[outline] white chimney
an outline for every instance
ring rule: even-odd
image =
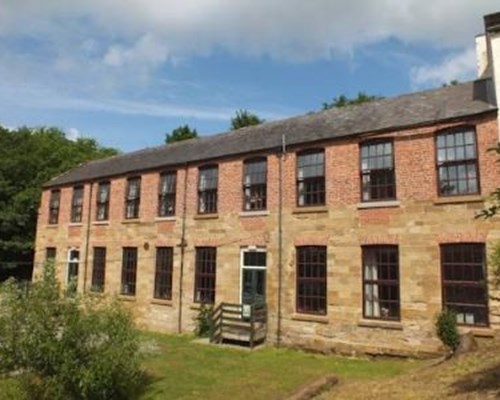
[[[500,12],[495,13],[484,16],[485,33],[476,37],[476,54],[478,73],[478,77],[484,79],[491,78],[493,82],[495,104],[498,106],[500,102]],[[499,125],[500,123],[500,115],[499,117]]]
[[[486,74],[486,70],[488,66],[488,60],[486,35],[482,34],[476,36],[475,42],[476,46],[476,55],[477,69],[478,73],[477,75],[480,79]]]

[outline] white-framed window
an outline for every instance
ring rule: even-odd
[[[266,248],[253,246],[241,248],[240,287],[241,299],[242,305],[249,304],[266,303],[266,280],[267,258],[267,253]]]
[[[78,280],[78,276],[80,259],[80,251],[75,248],[70,248],[68,251],[67,263],[66,280],[67,285],[73,284],[75,285],[74,290],[76,290],[76,285]]]

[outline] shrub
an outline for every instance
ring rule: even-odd
[[[207,337],[211,334],[213,327],[212,310],[213,310],[211,306],[207,306],[202,303],[197,316],[196,315],[196,320],[195,335],[199,337]]]
[[[436,328],[436,332],[441,341],[453,351],[455,351],[458,346],[460,342],[460,335],[458,331],[456,317],[455,313],[449,310],[442,310],[437,316],[435,324]]]
[[[96,296],[65,295],[56,279],[53,264],[49,263],[44,266],[42,279],[32,284],[29,291],[21,289],[12,281],[5,283],[0,289],[0,373],[17,373],[21,389],[27,398],[46,399],[126,399],[135,397],[144,381],[138,357],[139,337],[128,313],[115,301]]]
[[[492,285],[496,290],[500,289],[500,243],[496,243],[493,247],[489,257],[489,264],[491,271],[490,277]],[[498,300],[497,297],[493,299]]]

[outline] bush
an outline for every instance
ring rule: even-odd
[[[94,296],[64,295],[55,277],[54,266],[50,262],[44,268],[42,279],[32,284],[29,291],[21,289],[12,280],[0,286],[0,373],[16,373],[22,390],[26,398],[47,399],[126,399],[136,396],[143,382],[143,374],[140,367],[138,351],[139,337],[128,314],[117,302]]]
[[[197,316],[196,319],[195,335],[199,337],[207,337],[211,334],[213,327],[212,310],[213,310],[211,306],[207,306],[202,303]]]
[[[493,288],[500,289],[500,243],[495,243],[490,254],[489,259],[489,264],[491,271],[490,277]],[[497,298],[493,298],[494,300],[498,300]]]
[[[437,334],[441,341],[453,351],[455,351],[458,346],[460,342],[460,335],[458,331],[457,324],[456,316],[454,312],[447,310],[442,310],[437,316],[435,324]]]

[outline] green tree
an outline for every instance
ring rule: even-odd
[[[452,80],[448,83],[444,83],[443,82],[442,87],[457,86],[460,82],[457,80]]]
[[[457,318],[455,313],[449,310],[442,310],[437,316],[435,322],[435,326],[437,335],[443,343],[447,346],[454,352],[460,344],[460,334],[457,327]]]
[[[344,95],[339,96],[334,98],[331,102],[324,102],[322,106],[322,110],[327,110],[333,108],[337,108],[349,106],[353,105],[357,105],[371,101],[383,99],[383,96],[368,95],[363,92],[359,92],[357,97],[351,99]]]
[[[56,128],[29,128],[25,127],[13,130],[9,130],[0,126],[0,269],[3,262],[25,261],[29,263],[32,259],[37,218],[42,184],[54,177],[84,162],[117,154],[117,150],[100,146],[94,139],[82,138],[75,141],[68,140],[62,131]]]
[[[500,290],[500,242],[496,242],[492,247],[489,253],[489,266],[492,272],[489,276],[490,282],[495,289]],[[491,193],[487,206],[476,214],[476,218],[488,219],[492,219],[500,214],[500,186]],[[495,151],[499,159],[500,162],[500,144],[493,148],[489,151]],[[500,301],[500,296],[490,294],[489,297],[496,301]]]
[[[247,110],[241,109],[236,111],[236,115],[231,120],[230,130],[236,130],[244,127],[257,125],[261,124],[266,121],[258,117],[257,115],[250,112]]]
[[[192,129],[187,125],[182,125],[170,131],[172,133],[167,133],[165,137],[165,143],[168,144],[199,137],[196,129]]]
[[[481,218],[488,219],[493,217],[500,213],[500,187],[495,189],[495,191],[491,193],[488,206],[479,212],[476,216],[476,218]],[[500,162],[500,144],[493,148],[488,151],[492,151],[496,152],[498,158],[498,162]]]
[[[60,289],[53,263],[47,263],[43,270],[43,276],[27,289],[10,280],[0,286],[0,374],[14,374],[26,399],[70,399],[75,400],[92,399],[132,399],[144,383],[139,357],[139,337],[129,314],[117,300],[110,300],[100,296],[66,296]]]

